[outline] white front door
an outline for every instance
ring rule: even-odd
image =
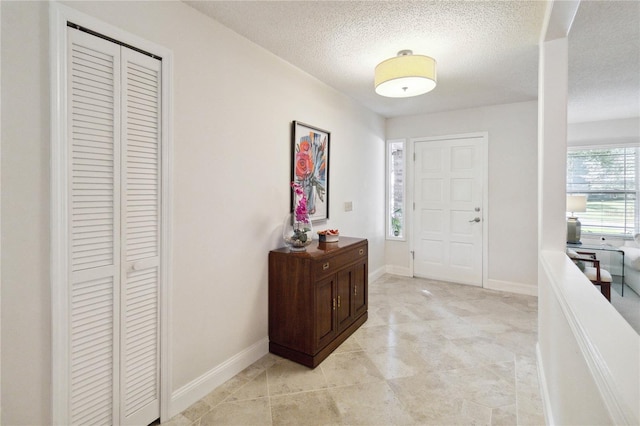
[[[414,276],[482,286],[483,248],[483,177],[485,164],[484,155],[485,136],[471,137],[414,140],[414,219],[413,228]]]

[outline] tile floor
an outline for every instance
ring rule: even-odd
[[[455,284],[386,275],[369,284],[369,320],[319,366],[312,370],[274,355],[269,354],[172,419],[170,425],[433,425],[543,425],[544,419],[539,392],[535,355],[537,312],[537,298],[498,292]]]

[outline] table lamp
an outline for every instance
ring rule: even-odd
[[[581,244],[580,240],[581,234],[581,224],[577,217],[573,214],[576,212],[586,212],[586,207],[587,195],[567,195],[566,206],[566,211],[571,213],[570,217],[567,220],[567,243],[576,244]]]

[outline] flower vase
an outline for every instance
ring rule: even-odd
[[[296,217],[296,213],[291,213],[286,216],[283,226],[283,239],[285,243],[291,251],[305,251],[307,246],[312,243],[313,233],[311,220],[308,215],[304,215],[304,217]]]

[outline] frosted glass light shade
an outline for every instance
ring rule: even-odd
[[[586,212],[586,206],[587,196],[583,195],[567,195],[566,208],[566,212]]]
[[[400,98],[420,95],[428,92],[434,89],[436,85],[436,61],[432,58],[427,56],[407,54],[402,51],[398,56],[384,61],[377,65],[375,69],[375,89],[376,93],[382,96]]]

